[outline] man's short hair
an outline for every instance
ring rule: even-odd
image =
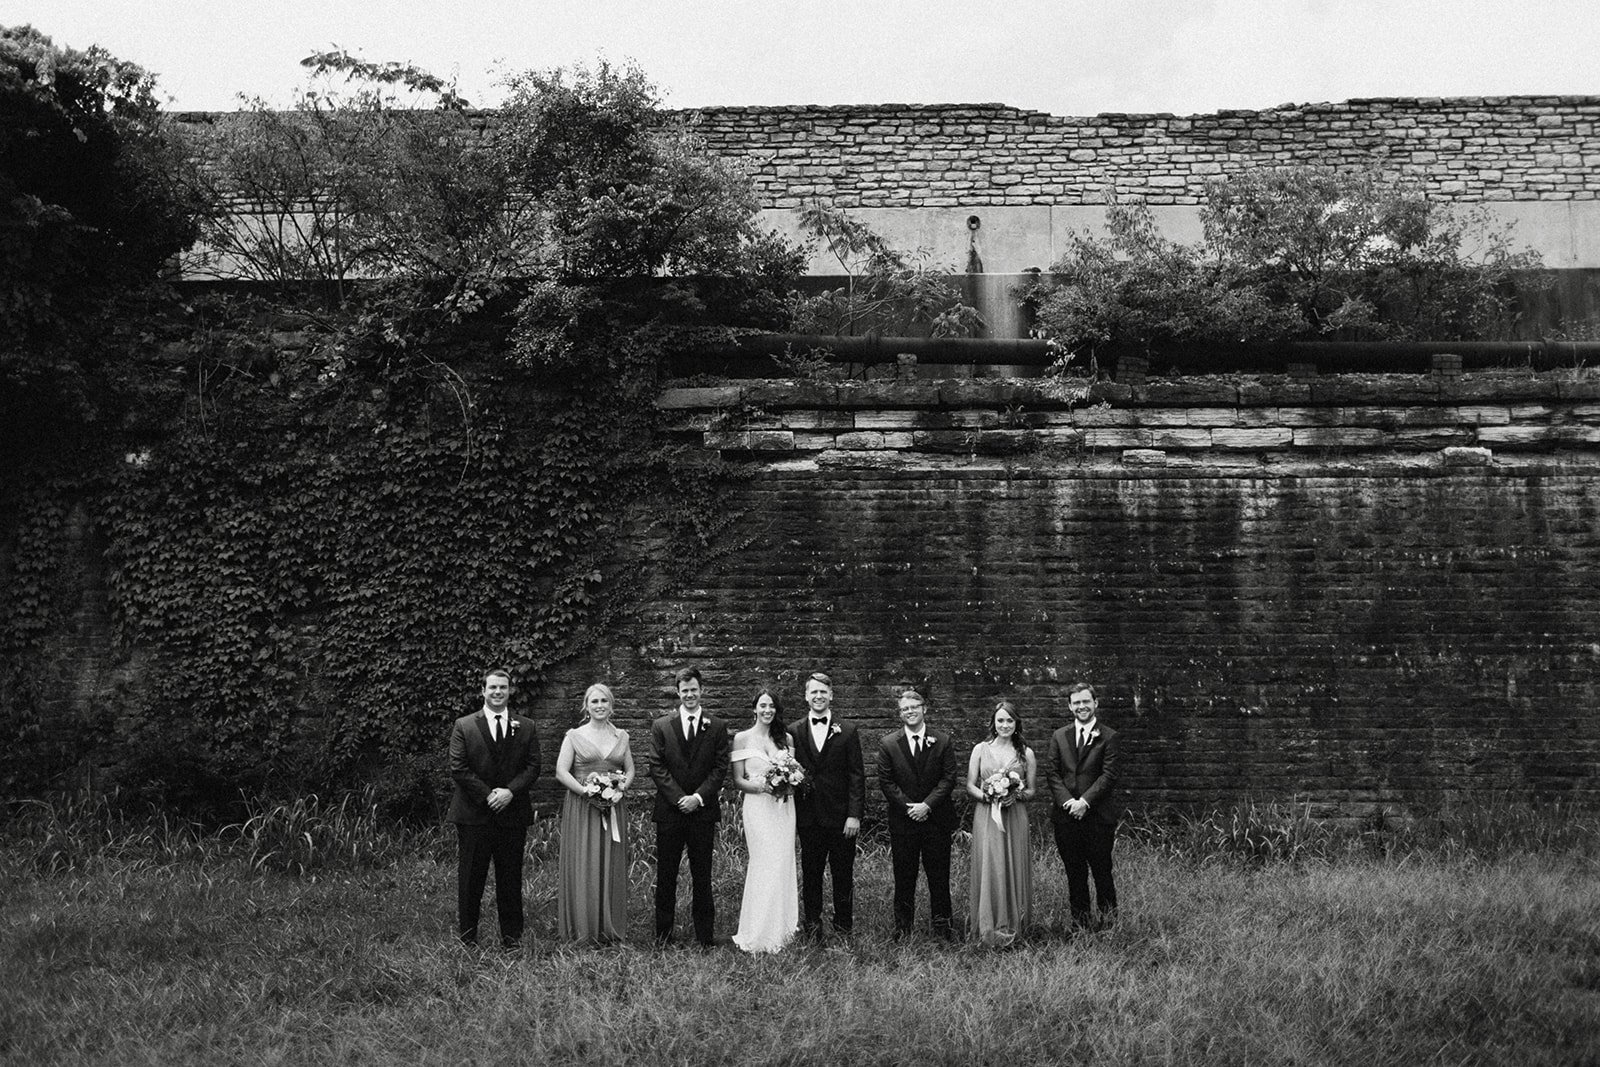
[[[922,693],[915,686],[907,685],[902,687],[898,697],[899,701],[909,697],[925,707],[927,702]]]
[[[1086,681],[1080,680],[1071,684],[1068,688],[1067,693],[1069,700],[1071,696],[1081,691],[1087,691],[1092,699],[1097,699],[1095,691],[1092,685]]]
[[[826,686],[831,690],[832,686],[830,677],[827,674],[820,672],[814,672],[808,675],[807,682],[816,681]]]
[[[691,667],[686,667],[679,670],[675,676],[675,685],[680,686],[686,682],[693,681],[703,685],[703,680],[701,675],[697,668]]]
[[[509,685],[512,679],[510,671],[502,667],[492,667],[485,671],[484,676],[484,682],[487,683],[490,678],[498,676],[504,677]]]

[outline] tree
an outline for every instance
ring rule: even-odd
[[[544,258],[540,279],[520,306],[512,357],[520,366],[548,369],[647,367],[654,358],[708,329],[775,327],[785,322],[782,296],[802,268],[803,252],[757,224],[759,206],[746,171],[711,154],[683,121],[660,110],[656,89],[638,68],[600,62],[593,67],[527,73],[510,79],[510,97],[502,109],[494,146],[541,217]]]
[[[32,27],[0,28],[0,452],[10,460],[0,471],[0,483],[19,478],[32,462],[58,463],[80,446],[107,447],[96,426],[144,404],[140,386],[123,382],[152,302],[163,298],[163,276],[170,259],[194,240],[201,203],[193,194],[184,149],[157,105],[153,75],[95,46],[84,51],[58,46]]]
[[[1334,336],[1356,339],[1469,339],[1502,335],[1515,319],[1514,279],[1541,266],[1536,252],[1512,250],[1509,226],[1496,226],[1482,209],[1460,210],[1431,203],[1418,190],[1371,173],[1312,166],[1251,171],[1208,182],[1201,212],[1203,239],[1189,246],[1162,238],[1143,203],[1113,204],[1107,209],[1107,237],[1075,235],[1051,274],[1026,294],[1036,304],[1040,331],[1075,352],[1111,345],[1149,352],[1184,344],[1276,341]]]
[[[499,292],[506,279],[531,272],[537,261],[538,230],[533,212],[514,188],[505,158],[481,135],[453,86],[411,64],[369,62],[342,49],[312,54],[301,62],[312,72],[312,84],[299,93],[290,112],[276,111],[256,98],[240,113],[220,119],[209,135],[211,198],[219,207],[206,230],[207,250],[194,265],[219,275],[266,281],[322,281],[331,283],[341,303],[353,278],[379,278],[407,283],[406,298],[450,319],[476,309]]]
[[[6,282],[0,286],[0,344],[57,343],[86,322],[107,297],[157,278],[168,259],[194,241],[198,204],[184,182],[183,151],[157,105],[152,74],[95,46],[85,51],[61,47],[30,26],[0,29],[0,263]]]
[[[825,246],[847,275],[846,285],[808,297],[796,296],[791,303],[795,329],[804,332],[846,336],[862,334],[904,335],[926,330],[934,337],[972,336],[985,326],[977,310],[964,302],[959,291],[942,272],[934,270],[925,251],[908,253],[895,249],[886,239],[844,210],[816,201],[798,211],[802,231]]]

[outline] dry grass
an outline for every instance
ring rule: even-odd
[[[858,863],[859,928],[854,941],[752,959],[732,949],[659,951],[649,946],[649,828],[636,820],[629,945],[579,951],[554,942],[554,848],[548,828],[535,835],[527,877],[531,937],[520,954],[468,953],[453,944],[453,843],[445,833],[391,831],[362,806],[308,803],[259,813],[255,826],[207,836],[173,824],[119,825],[94,809],[22,820],[0,851],[0,1061],[8,1063],[277,1063],[846,1064],[959,1063],[1576,1064],[1600,1062],[1600,865],[1592,820],[1539,831],[1508,817],[1502,839],[1485,828],[1423,828],[1410,846],[1273,825],[1295,816],[1270,809],[1134,830],[1118,849],[1123,916],[1117,927],[1067,941],[1057,925],[1066,910],[1059,864],[1043,847],[1036,854],[1040,932],[1023,947],[1003,952],[890,940],[887,850],[870,842]],[[735,924],[743,856],[731,825],[719,857],[720,932]],[[1281,842],[1230,850],[1221,840]],[[960,909],[966,873],[958,859],[955,882]],[[1285,833],[1303,847],[1280,856]]]

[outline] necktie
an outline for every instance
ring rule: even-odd
[[[498,744],[504,740],[504,729],[502,716],[497,714],[494,718],[494,739]]]
[[[912,737],[912,753],[915,758],[921,755],[923,739],[921,734],[919,734]]]
[[[1087,746],[1087,730],[1080,728],[1078,732],[1077,744],[1080,754]]]
[[[693,741],[697,731],[697,716],[690,716],[688,720],[686,732],[686,740]]]

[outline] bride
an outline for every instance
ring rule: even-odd
[[[754,725],[735,736],[731,758],[736,786],[744,793],[743,818],[748,858],[738,929],[731,940],[741,949],[750,952],[777,952],[787,943],[797,930],[799,917],[795,846],[795,811],[792,799],[775,797],[765,777],[774,757],[791,749],[789,736],[784,726],[777,697],[765,689],[757,694],[753,703]]]

